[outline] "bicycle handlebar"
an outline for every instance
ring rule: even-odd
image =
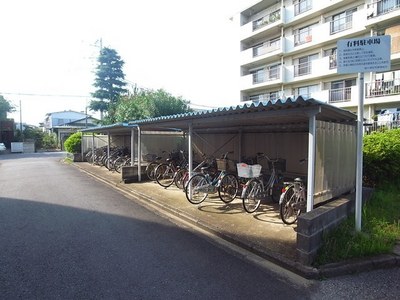
[[[265,158],[269,161],[274,163],[279,161],[279,158],[273,159],[269,158],[266,154],[262,152],[258,152],[256,155],[258,156],[256,157],[261,157]]]
[[[232,151],[228,151],[222,155],[223,160],[224,159],[227,159],[228,154],[231,154],[235,152]]]

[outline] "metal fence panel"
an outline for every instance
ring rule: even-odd
[[[319,121],[317,121],[316,156],[315,167],[316,167],[314,205],[353,190],[355,185],[356,161],[356,128],[352,125],[341,124]]]

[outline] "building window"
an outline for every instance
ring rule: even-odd
[[[324,57],[329,56],[329,69],[332,69],[337,68],[337,48],[330,48],[332,49],[324,50]]]
[[[318,85],[313,85],[300,87],[295,90],[295,95],[298,96],[307,97],[311,97],[312,93],[320,91],[319,90],[319,85],[317,84]]]
[[[332,103],[343,102],[352,100],[351,99],[351,87],[356,84],[356,80],[355,79],[352,79],[348,80],[343,80],[331,82],[331,87],[329,95],[329,102]]]
[[[256,57],[276,50],[280,48],[280,37],[278,37],[258,44],[253,47],[253,57]]]
[[[306,75],[311,74],[312,70],[312,61],[318,58],[318,54],[312,54],[314,55],[304,56],[306,57],[301,57],[297,59],[295,64],[294,65],[294,75],[295,77],[302,76]]]
[[[317,24],[313,24],[308,26],[300,28],[294,31],[294,45],[296,46],[301,45],[305,43],[308,43],[312,41],[312,28]]]
[[[280,16],[281,14],[280,9],[277,10],[272,12],[254,21],[253,22],[253,31],[258,29],[262,27],[280,20]]]
[[[275,80],[280,78],[280,64],[277,64],[275,65],[270,66],[267,68],[268,72],[268,80]]]
[[[395,9],[398,9],[400,6],[400,0],[383,0],[377,2],[377,15],[385,14]]]
[[[332,20],[330,22],[330,33],[331,35],[339,32],[342,31],[352,28],[352,19],[353,13],[357,11],[357,7],[340,13],[332,16]]]
[[[261,68],[256,70],[250,71],[250,74],[254,75],[253,76],[253,84],[255,84],[260,83],[265,81],[265,69],[263,68]]]
[[[279,91],[273,91],[275,92],[270,92],[269,95],[269,100],[271,101],[275,101],[279,99]]]
[[[312,7],[312,1],[310,0],[296,0],[293,2],[294,6],[294,12],[295,16],[296,16],[305,12],[311,9]]]
[[[278,91],[274,91],[270,92],[267,92],[262,94],[250,95],[249,98],[252,102],[272,101],[275,101],[279,99],[279,96],[280,92]]]

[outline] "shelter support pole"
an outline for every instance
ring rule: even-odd
[[[95,151],[95,136],[93,132],[92,135],[92,157],[93,155],[92,161],[92,165],[94,165]]]
[[[108,157],[107,162],[107,168],[110,169],[109,161],[110,155],[110,146],[111,142],[109,141],[111,141],[110,136],[110,132],[107,132],[107,159]]]
[[[189,178],[192,174],[193,166],[193,156],[192,141],[193,127],[192,123],[189,124],[188,141],[188,154],[189,172]]]
[[[357,130],[357,147],[356,174],[356,192],[355,215],[355,227],[356,231],[361,231],[362,203],[362,185],[363,169],[362,171],[363,163],[363,130],[364,108],[364,73],[358,73],[358,80],[359,100],[358,107]]]
[[[138,135],[138,180],[140,183],[141,179],[141,166],[142,160],[141,137],[141,131],[139,126],[137,127]]]
[[[88,143],[87,142],[85,138],[84,139],[84,135],[81,131],[81,157],[83,162],[84,160],[84,147],[86,147]]]
[[[130,146],[131,152],[130,150],[131,154],[130,158],[131,160],[130,165],[133,166],[134,164],[134,143],[135,145],[134,140],[135,142],[134,127],[133,129],[132,127],[131,132]]]
[[[191,123],[189,123],[188,142],[188,163],[189,181],[193,173],[193,157],[192,144],[193,128],[193,124]],[[187,188],[189,197],[192,197],[192,190],[190,185],[188,185]]]
[[[314,114],[309,117],[309,130],[308,161],[308,167],[307,190],[307,212],[312,211],[314,204],[314,199],[315,177],[315,164],[316,142],[316,115]]]

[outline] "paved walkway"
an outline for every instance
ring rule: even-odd
[[[311,267],[304,266],[297,261],[296,250],[296,225],[284,225],[279,216],[279,206],[271,202],[265,202],[254,214],[249,214],[244,211],[241,200],[237,199],[228,204],[223,203],[217,195],[212,195],[199,205],[194,205],[188,202],[183,191],[173,186],[166,189],[154,182],[146,181],[130,183],[124,183],[121,179],[121,174],[109,171],[104,167],[95,166],[88,163],[73,163],[82,170],[111,185],[117,187],[141,200],[177,216],[259,255],[285,268],[305,277],[314,278],[324,275],[338,275],[383,266],[400,265],[400,256],[382,256],[365,261],[356,261],[354,265],[347,263],[328,266],[324,272]]]

